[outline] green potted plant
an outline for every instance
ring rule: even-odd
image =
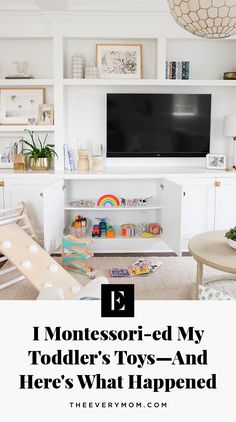
[[[235,227],[230,229],[225,235],[225,236],[228,240],[228,245],[235,249],[236,249],[236,225]]]
[[[52,160],[54,156],[58,157],[57,153],[56,153],[54,144],[47,144],[47,140],[48,134],[46,134],[43,143],[40,138],[39,135],[35,135],[33,131],[26,129],[26,131],[30,137],[30,142],[23,139],[21,141],[23,145],[23,151],[22,151],[25,156],[29,158],[29,166],[32,170],[37,171],[45,171],[49,169]]]

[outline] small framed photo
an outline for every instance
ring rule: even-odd
[[[13,168],[14,160],[15,156],[22,152],[22,145],[19,138],[7,137],[3,137],[5,138],[0,138],[0,168]]]
[[[99,70],[100,78],[121,79],[142,79],[142,44],[119,44],[115,45],[109,44],[97,44],[96,48],[97,52],[97,65]]]
[[[38,111],[39,105],[45,102],[45,88],[1,88],[0,93],[0,125],[24,125],[28,124],[29,119],[38,118]]]
[[[43,104],[39,105],[39,115],[38,124],[41,125],[53,125],[54,121],[54,110],[52,105],[46,104]]]
[[[225,170],[226,168],[226,155],[220,154],[207,154],[206,157],[206,167],[209,169],[221,170]]]

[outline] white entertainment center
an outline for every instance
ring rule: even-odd
[[[54,104],[55,122],[54,126],[0,126],[0,136],[21,136],[25,128],[45,133],[50,131],[50,139],[54,141],[59,158],[55,163],[55,171],[41,174],[27,172],[18,174],[10,170],[0,170],[0,206],[8,208],[23,200],[28,205],[34,225],[49,252],[54,252],[60,244],[63,230],[77,213],[85,214],[92,222],[97,217],[109,217],[115,226],[125,223],[158,222],[163,229],[161,238],[147,239],[139,238],[123,239],[118,236],[114,239],[96,239],[93,245],[94,252],[109,253],[147,253],[172,250],[179,255],[186,248],[187,242],[194,234],[210,230],[227,228],[235,224],[236,202],[236,180],[233,174],[220,171],[206,171],[204,158],[179,158],[106,159],[104,173],[64,173],[63,147],[65,142],[75,149],[77,138],[87,137],[93,142],[106,144],[106,93],[212,93],[211,152],[230,154],[232,146],[230,141],[223,137],[223,116],[236,112],[236,81],[223,81],[223,72],[236,69],[236,39],[216,41],[198,39],[177,27],[169,16],[135,15],[131,17],[112,16],[105,14],[62,18],[48,15],[46,23],[37,16],[33,17],[30,24],[26,17],[22,18],[21,25],[3,24],[0,29],[0,87],[46,87],[46,102]],[[136,43],[143,45],[143,80],[70,79],[70,68],[71,58],[74,53],[82,54],[88,63],[95,61],[96,44]],[[79,198],[96,198],[105,193],[111,193],[118,196],[144,197],[153,196],[153,203],[144,209],[120,208],[108,209],[74,209],[68,204],[71,200]],[[190,80],[165,80],[165,64],[166,60],[190,60]],[[30,70],[36,79],[28,80],[4,80],[18,51],[18,58],[30,61]]]

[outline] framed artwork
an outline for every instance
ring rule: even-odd
[[[3,137],[1,138],[0,139],[0,168],[13,168],[14,161],[14,157],[22,151],[22,145],[20,142],[20,138],[7,137]]]
[[[44,104],[45,100],[45,88],[1,88],[0,93],[0,125],[24,125],[28,124],[29,120],[32,119],[38,120],[38,115],[39,105]]]
[[[97,65],[99,70],[100,78],[121,79],[142,79],[142,44],[119,44],[115,45],[109,44],[97,44],[96,48],[97,52]]]
[[[218,154],[207,154],[206,159],[206,167],[209,169],[216,169],[222,170],[226,169],[226,155]]]
[[[39,117],[38,124],[41,125],[53,125],[54,121],[54,113],[53,106],[51,105],[46,104],[42,104],[40,105],[39,106]]]

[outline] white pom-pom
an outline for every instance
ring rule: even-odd
[[[28,247],[28,248],[31,253],[37,253],[38,249],[37,245],[33,244]]]
[[[55,273],[57,273],[59,268],[58,267],[56,264],[50,264],[49,268],[50,272]]]
[[[30,260],[24,260],[21,264],[21,266],[25,269],[30,269],[32,266],[32,264]]]
[[[13,243],[9,240],[5,240],[2,244],[4,248],[8,248],[7,249],[11,248],[12,244]]]
[[[77,284],[72,287],[71,288],[72,293],[75,294],[79,292],[80,291],[80,287],[79,284]]]

